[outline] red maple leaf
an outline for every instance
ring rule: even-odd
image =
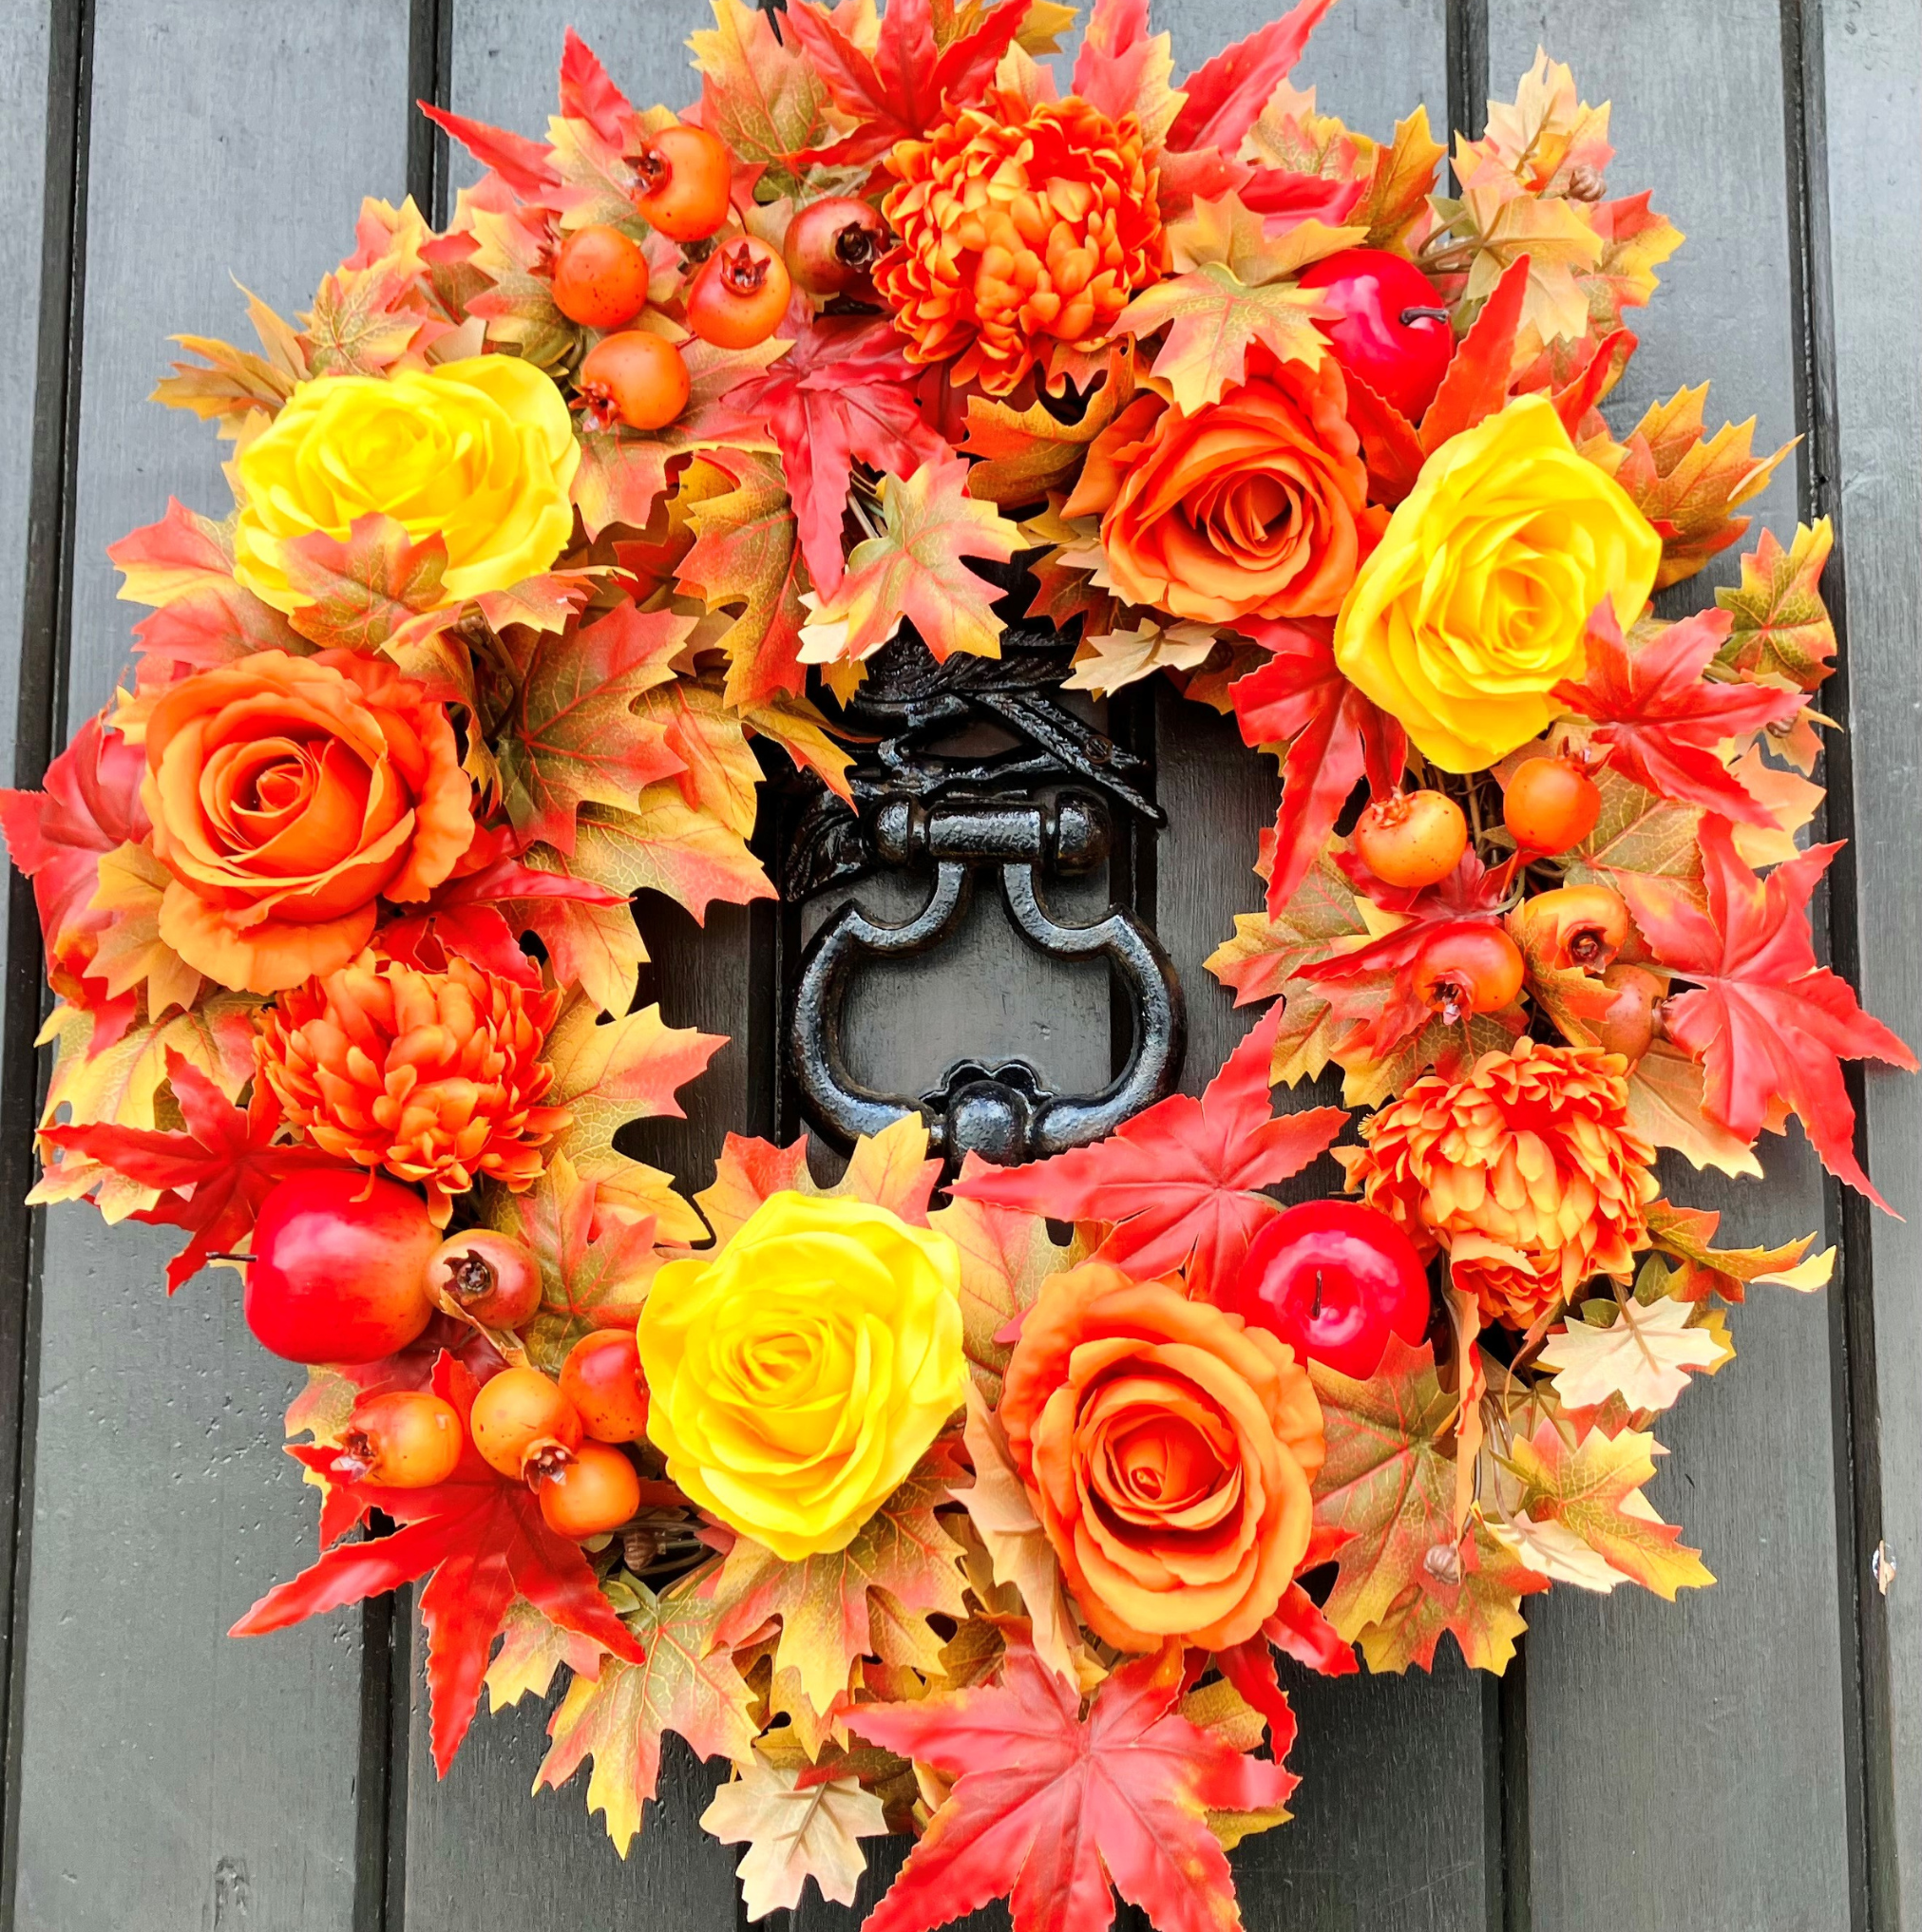
[[[1653,793],[1741,823],[1774,828],[1777,821],[1728,769],[1716,748],[1722,743],[1796,716],[1804,701],[1801,691],[1741,682],[1710,682],[1701,674],[1725,642],[1734,622],[1730,612],[1714,608],[1661,629],[1633,648],[1624,639],[1611,606],[1605,600],[1589,619],[1586,681],[1562,681],[1552,695],[1572,711],[1596,723],[1590,743],[1606,754],[1605,762]]]
[[[903,139],[922,139],[954,107],[980,101],[1026,15],[1026,0],[1004,0],[970,30],[938,48],[929,0],[892,0],[883,15],[874,52],[870,56],[847,36],[829,9],[810,0],[797,0],[784,13],[783,28],[792,32],[837,105],[860,123],[844,138],[799,160],[826,165],[850,165],[872,161]]]
[[[852,464],[856,459],[905,480],[924,462],[947,457],[948,444],[919,413],[914,397],[920,372],[907,363],[892,325],[886,318],[821,317],[804,329],[789,352],[763,375],[739,385],[723,399],[707,427],[714,437],[766,431],[779,447],[808,569],[821,596],[832,596],[844,574],[842,525]]]
[[[1259,1189],[1292,1176],[1325,1150],[1348,1120],[1345,1108],[1321,1108],[1272,1118],[1267,1075],[1283,1008],[1278,1004],[1240,1043],[1200,1098],[1175,1094],[1142,1112],[1101,1142],[1016,1168],[982,1171],[956,1183],[951,1191],[957,1197],[1064,1220],[1113,1222],[1096,1254],[1145,1280],[1187,1266],[1190,1281],[1201,1295],[1237,1269],[1256,1231],[1280,1207]]]
[[[134,1013],[137,995],[131,989],[117,1001],[106,1001],[105,984],[96,980],[91,991],[101,997],[88,999],[81,984],[93,958],[95,936],[109,925],[112,916],[90,905],[99,885],[99,861],[124,842],[144,838],[150,826],[139,798],[144,752],[93,715],[47,768],[42,791],[0,790],[0,831],[17,869],[32,880],[49,973],[57,991],[81,1003],[110,1011],[119,1023],[104,1035],[105,1011],[97,1020],[92,1051],[99,1051],[123,1031]]]
[[[1334,0],[1300,0],[1293,9],[1212,57],[1181,84],[1186,100],[1169,133],[1168,146],[1176,150],[1213,148],[1231,157],[1273,93],[1297,64],[1313,30],[1332,5]]]
[[[418,1604],[428,1632],[432,1748],[438,1772],[445,1776],[475,1713],[493,1640],[517,1596],[526,1598],[553,1623],[589,1638],[629,1662],[644,1661],[643,1653],[602,1594],[579,1544],[548,1528],[532,1489],[497,1474],[466,1439],[466,1419],[479,1385],[466,1367],[445,1352],[435,1364],[431,1388],[462,1416],[464,1459],[447,1481],[425,1488],[400,1489],[333,1480],[334,1449],[294,1445],[288,1452],[351,1497],[355,1521],[378,1509],[403,1525],[388,1536],[332,1547],[297,1578],[273,1588],[233,1627],[230,1636],[261,1635],[426,1577]]]
[[[1855,1117],[1838,1060],[1870,1057],[1913,1071],[1918,1061],[1897,1035],[1861,1010],[1850,985],[1816,962],[1806,909],[1811,894],[1840,844],[1816,846],[1759,878],[1736,854],[1730,824],[1709,815],[1698,831],[1706,892],[1706,908],[1639,875],[1621,873],[1617,880],[1661,966],[1697,983],[1694,990],[1673,993],[1664,1007],[1667,1035],[1704,1065],[1704,1108],[1712,1119],[1751,1143],[1779,1103],[1795,1112],[1827,1169],[1887,1209],[1853,1152]]]
[[[1406,736],[1402,727],[1344,677],[1334,661],[1331,620],[1256,622],[1242,628],[1275,654],[1231,687],[1230,693],[1244,739],[1250,747],[1287,744],[1282,769],[1283,786],[1266,901],[1270,914],[1280,913],[1312,867],[1352,790],[1365,771],[1375,797],[1394,791],[1406,765]]]
[[[42,1139],[97,1162],[142,1185],[164,1190],[160,1203],[132,1216],[141,1222],[188,1228],[194,1238],[166,1268],[170,1295],[204,1266],[211,1255],[232,1249],[250,1235],[263,1198],[277,1183],[301,1170],[351,1165],[306,1143],[275,1145],[275,1136],[283,1123],[279,1101],[264,1081],[256,1079],[250,1104],[243,1108],[231,1102],[217,1085],[171,1047],[166,1051],[168,1081],[187,1125],[184,1131],[130,1128],[110,1122],[43,1128]]]
[[[1009,1898],[1014,1932],[1104,1932],[1113,1920],[1113,1886],[1166,1932],[1220,1932],[1241,1923],[1228,1862],[1207,1823],[1208,1810],[1245,1811],[1280,1807],[1298,1781],[1280,1766],[1246,1755],[1178,1714],[1183,1680],[1180,1646],[1128,1661],[1100,1686],[1084,1719],[1075,1689],[1040,1664],[1025,1641],[1011,1642],[1002,1682],[913,1703],[866,1705],[849,1715],[865,1737],[958,1779],[894,1883],[866,1922],[866,1932],[927,1932],[999,1897]]]

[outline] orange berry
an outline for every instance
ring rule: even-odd
[[[714,234],[727,218],[733,160],[724,142],[704,129],[676,124],[649,137],[638,152],[629,157],[638,179],[632,198],[637,211],[660,233],[679,242],[698,239]]]
[[[427,1265],[428,1294],[444,1312],[498,1329],[516,1329],[530,1318],[541,1306],[542,1288],[539,1264],[530,1248],[516,1239],[491,1230],[478,1229],[449,1237],[437,1248]]]
[[[1443,794],[1433,790],[1419,790],[1373,801],[1362,812],[1353,833],[1353,847],[1369,870],[1389,886],[1413,890],[1437,883],[1455,870],[1467,847],[1467,823],[1459,806]]]
[[[824,296],[869,288],[872,266],[887,245],[885,225],[877,209],[867,202],[848,197],[829,197],[807,205],[792,218],[783,241],[784,260],[793,281],[812,295]]]
[[[1610,888],[1597,884],[1583,884],[1549,890],[1523,902],[1517,913],[1526,933],[1546,964],[1556,969],[1578,968],[1598,975],[1610,964],[1629,935],[1631,921],[1626,900]]]
[[[624,331],[602,338],[583,359],[578,382],[590,427],[602,428],[617,420],[635,429],[653,430],[671,424],[686,406],[690,391],[690,376],[677,348],[663,337],[645,331]]]
[[[1549,855],[1564,851],[1587,839],[1598,820],[1602,803],[1600,790],[1573,760],[1538,757],[1523,761],[1513,771],[1503,793],[1504,823],[1524,850]]]
[[[579,1540],[611,1531],[629,1520],[638,1508],[640,1498],[638,1478],[631,1462],[617,1447],[590,1440],[533,1479],[544,1521],[557,1534]]]
[[[1622,1054],[1631,1065],[1642,1057],[1661,1030],[1661,1004],[1668,992],[1664,977],[1641,965],[1618,962],[1605,970],[1601,982],[1616,994],[1599,1018],[1590,1023],[1598,1044],[1608,1051]]]
[[[640,248],[630,237],[609,224],[592,224],[571,234],[560,247],[553,272],[553,294],[556,305],[571,321],[599,330],[616,330],[632,320],[646,304],[649,280],[648,265]]]
[[[780,256],[758,238],[743,237],[724,242],[699,270],[689,288],[686,300],[687,325],[703,340],[733,350],[750,348],[767,339],[781,323],[792,291],[789,272]]]
[[[365,1398],[354,1407],[332,1468],[339,1480],[396,1488],[420,1488],[439,1484],[451,1475],[462,1454],[463,1435],[458,1412],[445,1400],[425,1392],[395,1392]]]
[[[632,1329],[599,1330],[582,1336],[572,1348],[561,1370],[560,1387],[580,1413],[587,1436],[610,1443],[637,1441],[645,1435],[648,1413],[648,1393],[640,1373],[636,1335]]]
[[[1418,955],[1415,976],[1418,995],[1451,1025],[1468,1014],[1496,1011],[1511,1005],[1521,993],[1525,964],[1517,946],[1497,925],[1489,924],[1459,928],[1437,935]]]
[[[530,1466],[559,1452],[570,1452],[580,1446],[582,1432],[580,1417],[554,1382],[532,1368],[508,1368],[484,1384],[476,1396],[469,1417],[469,1430],[476,1448],[487,1463],[503,1475],[519,1480]]]

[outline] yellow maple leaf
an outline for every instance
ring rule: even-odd
[[[1559,1399],[1570,1409],[1596,1408],[1617,1393],[1631,1411],[1661,1411],[1672,1406],[1697,1370],[1713,1372],[1726,1359],[1727,1343],[1708,1323],[1698,1321],[1689,1303],[1665,1297],[1646,1304],[1631,1298],[1617,1305],[1614,1322],[1604,1328],[1580,1319],[1551,1332],[1537,1359],[1553,1372],[1552,1385]]]
[[[171,874],[144,844],[128,841],[101,858],[98,867],[99,883],[90,906],[114,915],[114,922],[99,936],[92,969],[115,997],[144,982],[146,1013],[162,1018],[175,1007],[183,1011],[194,1005],[202,978],[160,936],[160,909]]]

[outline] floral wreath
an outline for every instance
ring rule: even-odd
[[[1776,464],[1684,388],[1619,438],[1599,410],[1637,347],[1625,323],[1683,237],[1641,195],[1608,199],[1608,119],[1545,54],[1451,164],[1418,107],[1383,141],[1349,130],[1288,78],[1328,0],[1307,0],[1175,85],[1142,0],[1095,0],[1067,93],[1040,64],[1074,17],[1050,0],[792,1],[779,18],[716,0],[696,110],[636,109],[572,34],[544,142],[428,110],[485,166],[445,232],[374,199],[299,329],[250,299],[257,351],[200,338],[157,393],[232,440],[233,516],[168,510],[111,552],[143,619],[130,684],[3,813],[10,855],[34,882],[55,1006],[38,1201],[184,1229],[170,1289],[217,1260],[243,1270],[249,1326],[311,1378],[287,1416],[326,1552],[235,1626],[255,1634],[417,1582],[442,1772],[478,1710],[565,1685],[541,1782],[594,1765],[586,1795],[625,1854],[671,1731],[734,1768],[702,1822],[738,1844],[749,1913],[854,1895],[865,1836],[911,1829],[921,1841],[870,1923],[914,1932],[1006,1895],[1018,1926],[1096,1932],[1119,1891],[1168,1928],[1237,1923],[1227,1847],[1287,1816],[1288,1672],[1428,1667],[1445,1632],[1472,1665],[1501,1670],[1535,1592],[1704,1586],[1710,1574],[1647,1502],[1655,1415],[1733,1354],[1724,1314],[1753,1281],[1816,1289],[1832,1255],[1714,1246],[1718,1217],[1665,1198],[1656,1150],[1755,1177],[1758,1136],[1795,1116],[1829,1171],[1867,1195],[1840,1060],[1916,1061],[1814,957],[1807,902],[1836,846],[1799,848],[1836,637],[1818,594],[1829,524],[1762,538],[1709,610],[1668,621],[1648,601],[1735,543]],[[1281,815],[1258,856],[1266,897],[1208,963],[1242,1002],[1269,1004],[1201,1097],[1164,1099],[1102,1142],[1010,1169],[969,1158],[944,1198],[917,1117],[860,1142],[835,1187],[812,1179],[806,1149],[734,1136],[694,1202],[616,1146],[724,1044],[635,1007],[643,886],[692,911],[774,895],[752,851],[760,739],[847,798],[850,759],[833,719],[885,642],[990,656],[1022,616],[1077,638],[1070,683],[1101,695],[1160,672],[1282,762]],[[1347,1192],[1284,1210],[1266,1191],[1332,1150]],[[1334,1068],[1345,1104],[1273,1115],[1270,1089]],[[970,566],[1026,566],[1013,598]]]

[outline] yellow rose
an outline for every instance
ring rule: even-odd
[[[1583,674],[1589,615],[1607,597],[1626,630],[1651,594],[1661,553],[1661,539],[1617,483],[1576,452],[1551,404],[1531,395],[1446,442],[1425,462],[1413,492],[1395,511],[1381,540],[1361,567],[1338,619],[1334,648],[1339,667],[1366,695],[1402,723],[1418,749],[1446,771],[1477,771],[1540,733],[1557,712],[1548,694],[1559,680]]]
[[[293,588],[282,565],[281,545],[316,530],[344,540],[353,521],[379,512],[398,521],[415,540],[438,534],[447,546],[443,605],[508,586],[545,569],[567,544],[574,521],[568,490],[580,457],[565,402],[553,380],[516,356],[485,355],[383,377],[327,376],[300,386],[269,427],[242,450],[236,464],[242,504],[236,533],[236,578],[267,603],[290,614],[310,600]]]
[[[724,1522],[790,1561],[844,1547],[910,1471],[965,1395],[959,1251],[948,1238],[869,1204],[783,1192],[767,1199],[719,1254],[669,1263],[657,1274],[637,1326],[638,1352],[650,1392],[648,1432],[682,1490]]]

